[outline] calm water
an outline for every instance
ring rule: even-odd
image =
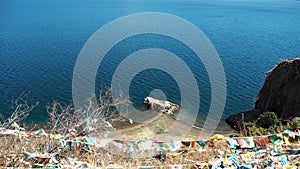
[[[281,59],[300,56],[300,1],[285,0],[279,1],[216,1],[156,0],[149,1],[143,0],[94,0],[84,1],[54,0],[1,0],[0,5],[0,112],[6,116],[11,112],[10,105],[12,98],[17,97],[23,92],[31,91],[31,98],[41,101],[39,105],[32,113],[29,119],[31,121],[45,121],[47,117],[45,107],[50,102],[57,100],[68,104],[72,102],[72,79],[73,71],[77,57],[83,45],[91,35],[106,23],[123,16],[139,12],[164,12],[179,16],[191,22],[204,32],[212,42],[219,54],[226,73],[228,92],[226,105],[223,118],[228,116],[253,107],[254,100],[264,82],[264,73],[271,68]],[[146,34],[129,38],[117,45],[109,52],[100,66],[96,84],[105,83],[109,84],[114,70],[123,59],[132,52],[149,47],[158,47],[174,52],[184,60],[195,74],[201,94],[201,102],[199,115],[203,116],[207,113],[210,102],[210,95],[209,78],[202,63],[193,62],[193,53],[182,44],[176,40],[153,34]],[[165,92],[169,100],[179,101],[180,95],[177,84],[172,77],[162,71],[154,69],[142,72],[135,77],[130,87],[132,100],[138,108],[142,98],[148,95],[152,89],[159,88]],[[197,120],[201,125],[201,118]]]

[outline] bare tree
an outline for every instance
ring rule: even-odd
[[[13,99],[12,103],[12,107],[14,110],[9,118],[6,119],[2,117],[0,121],[0,127],[6,128],[10,127],[13,123],[19,123],[24,120],[28,117],[30,112],[37,106],[38,106],[39,102],[30,102],[28,96],[29,98],[29,93],[22,93],[17,99]]]
[[[59,103],[54,101],[51,105],[47,106],[47,112],[49,116],[49,125],[51,134],[56,132],[65,135],[70,132],[83,133],[89,133],[93,131],[103,131],[113,127],[106,119],[106,117],[113,113],[117,106],[127,104],[129,103],[128,99],[121,96],[117,98],[113,103],[112,99],[111,88],[106,88],[105,90],[101,90],[98,100],[98,103],[93,103],[92,99],[90,98],[86,107],[76,110],[72,105],[64,106]]]
[[[46,109],[49,116],[49,123],[48,121],[50,131],[48,132],[53,133],[59,133],[65,135],[65,134],[70,131],[68,130],[74,128],[80,121],[79,117],[76,112],[72,105],[65,106],[60,103],[56,101],[52,101],[54,102],[50,105],[46,106]]]

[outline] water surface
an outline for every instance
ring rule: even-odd
[[[83,45],[94,32],[104,25],[117,18],[139,12],[164,12],[179,16],[194,24],[208,36],[218,52],[226,73],[228,92],[225,110],[223,114],[223,119],[233,114],[253,108],[254,100],[263,84],[266,71],[270,69],[281,59],[300,56],[300,2],[290,0],[274,1],[244,1],[236,0],[232,1],[172,0],[161,1],[157,0],[149,1],[143,0],[139,1],[133,0],[91,0],[87,1],[53,0],[1,0],[0,6],[0,112],[7,117],[11,111],[11,100],[17,97],[23,92],[31,91],[31,98],[41,101],[39,105],[31,114],[28,120],[33,122],[45,121],[47,117],[45,106],[55,100],[68,104],[72,102],[72,76],[77,57]],[[96,84],[109,83],[114,70],[123,58],[134,51],[149,47],[158,47],[174,52],[179,56],[189,65],[197,80],[201,94],[201,101],[198,121],[200,125],[208,111],[210,102],[210,88],[209,79],[202,63],[194,60],[193,53],[178,41],[157,35],[146,34],[129,38],[121,42],[110,51],[99,68]],[[150,70],[142,72],[135,77],[131,86],[131,98],[137,107],[142,99],[153,89],[158,88],[164,91],[169,100],[177,102],[180,96],[177,85],[173,78],[161,70]]]

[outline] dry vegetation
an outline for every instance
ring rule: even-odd
[[[112,106],[116,106],[119,104],[126,104],[127,100],[120,100],[112,105],[110,95],[110,90],[106,90],[104,94],[99,97],[99,106],[95,108],[90,100],[88,107],[83,110],[76,110],[70,105],[65,106],[55,101],[46,108],[49,116],[49,121],[47,125],[42,127],[46,130],[40,130],[36,126],[30,127],[24,123],[19,127],[29,114],[31,110],[37,106],[38,102],[28,103],[28,94],[23,94],[13,102],[15,110],[9,118],[1,120],[0,127],[0,143],[0,167],[52,167],[61,166],[77,168],[82,167],[93,167],[122,166],[126,168],[130,168],[134,166],[158,166],[180,164],[191,166],[198,161],[209,161],[221,152],[226,153],[231,150],[226,147],[227,142],[219,142],[216,146],[205,151],[198,151],[198,148],[182,148],[176,151],[162,150],[154,150],[144,151],[140,153],[136,153],[134,159],[129,153],[121,151],[111,144],[105,147],[100,147],[96,144],[89,144],[86,139],[92,135],[98,135],[103,132],[111,130],[112,126],[104,114],[110,111]],[[71,140],[73,143],[66,143]]]
[[[165,152],[166,156],[165,157],[163,152],[161,155],[155,151],[143,152],[143,155],[136,154],[136,158],[132,158],[129,154],[121,153],[120,154],[113,151],[114,149],[113,145],[105,148],[98,147],[95,145],[90,145],[82,143],[72,145],[72,149],[71,150],[60,141],[55,139],[50,139],[49,136],[37,135],[26,137],[19,135],[8,135],[0,137],[1,144],[0,147],[1,152],[0,159],[0,166],[3,167],[44,167],[67,166],[75,168],[84,167],[97,167],[118,166],[122,166],[128,168],[139,166],[159,166],[181,164],[189,166],[193,166],[194,163],[198,161],[209,161],[215,157],[220,155],[220,153],[225,154],[230,154],[233,152],[228,147],[226,142],[219,142],[215,144],[215,148],[210,148],[205,151],[198,151],[201,149],[191,148],[182,148],[179,150],[173,152],[168,150]],[[153,157],[158,154],[156,158]],[[146,153],[149,156],[145,156]]]
[[[202,148],[200,145],[192,146],[181,146],[172,151],[165,146],[158,146],[153,149],[137,150],[132,151],[127,149],[123,149],[117,146],[112,138],[106,139],[104,133],[115,129],[110,122],[111,118],[117,117],[112,107],[121,104],[126,104],[127,100],[119,100],[119,102],[112,104],[110,94],[110,90],[106,90],[106,93],[100,97],[99,106],[95,108],[91,100],[86,108],[80,110],[76,110],[71,106],[65,106],[55,101],[47,107],[49,118],[49,123],[40,129],[35,126],[31,127],[22,122],[29,114],[32,109],[37,106],[38,102],[28,103],[28,95],[23,95],[13,102],[15,110],[9,118],[0,120],[0,167],[15,167],[38,168],[42,167],[53,168],[80,168],[109,167],[122,166],[125,168],[135,168],[138,166],[165,166],[170,169],[170,165],[184,165],[184,168],[192,168],[196,162],[207,163],[216,161],[220,158],[224,158],[228,159],[237,152],[245,155],[253,150],[243,149],[236,150],[228,147],[227,140],[209,140]],[[270,160],[270,151],[268,153],[259,159],[260,163],[256,168],[266,168],[265,164]],[[291,145],[292,147],[287,146],[282,148],[284,154],[288,154],[291,150],[300,148],[298,139],[296,144]],[[300,160],[300,156],[288,157],[292,164]],[[299,120],[295,120],[290,126],[293,128],[299,126]],[[101,140],[110,140],[109,144],[101,145]],[[248,163],[240,158],[239,163]],[[97,141],[90,141],[94,137],[98,137]],[[265,122],[267,121],[262,119],[257,121],[257,123],[261,121]],[[269,117],[269,113],[261,117]]]

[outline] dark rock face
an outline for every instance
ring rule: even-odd
[[[299,58],[284,60],[279,63],[270,71],[266,73],[266,78],[263,87],[259,92],[257,101],[256,101],[254,110],[251,110],[234,115],[227,118],[226,121],[228,124],[235,128],[242,120],[242,114],[243,114],[245,122],[255,120],[261,113],[269,111],[275,112],[279,118],[286,119],[292,117],[300,116],[300,56]]]
[[[266,79],[263,87],[259,93],[258,98],[255,104],[255,108],[261,110],[262,112],[271,111],[276,112],[277,116],[284,119],[292,117],[300,116],[300,58],[295,59],[287,60],[281,62],[272,70],[266,74]]]

